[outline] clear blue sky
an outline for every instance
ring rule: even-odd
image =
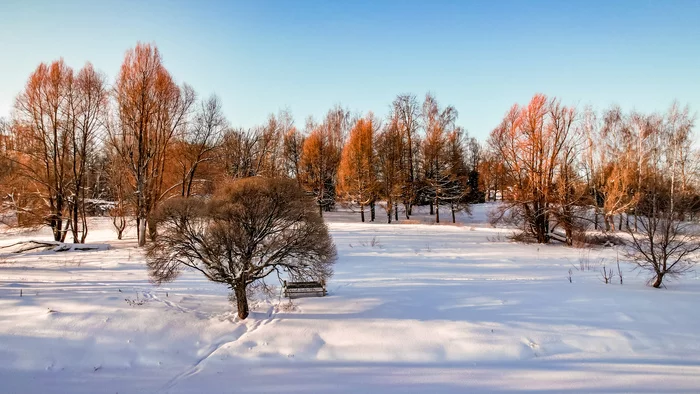
[[[288,107],[302,127],[307,114],[319,118],[336,102],[362,113],[371,110],[383,117],[396,94],[409,91],[421,97],[430,90],[442,104],[453,104],[460,113],[459,123],[482,141],[514,102],[524,103],[536,92],[559,97],[566,103],[602,108],[616,102],[624,108],[646,111],[665,110],[675,98],[695,111],[700,110],[700,1],[360,1],[245,1],[58,1],[0,0],[0,116],[8,116],[15,96],[22,88],[29,74],[41,62],[62,58],[75,69],[89,60],[113,81],[126,50],[141,41],[157,43],[167,67],[177,81],[190,83],[200,95],[219,94],[232,125],[248,127],[263,122],[269,113]]]

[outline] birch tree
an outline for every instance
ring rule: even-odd
[[[421,107],[415,95],[411,94],[401,94],[396,97],[392,104],[392,115],[389,117],[395,119],[395,125],[403,140],[402,144],[402,158],[400,164],[400,171],[403,177],[402,184],[402,197],[406,219],[409,219],[412,211],[412,207],[416,200],[418,191],[417,187],[419,164],[418,166],[420,144],[419,143],[418,133],[421,123]]]
[[[663,121],[660,130],[652,135],[651,146],[648,164],[649,169],[642,196],[638,204],[639,218],[639,231],[627,229],[632,239],[628,254],[641,270],[651,273],[649,284],[655,288],[661,287],[666,277],[677,277],[691,270],[700,260],[700,245],[695,228],[696,224],[685,221],[684,193],[682,175],[684,171],[685,149],[692,145],[692,131],[694,127],[694,118],[689,115],[688,109],[680,109],[675,103],[668,112]]]
[[[404,141],[395,118],[387,124],[377,137],[376,143],[378,171],[378,193],[386,202],[387,223],[392,223],[392,213],[395,213],[395,218],[398,222],[398,204],[403,195],[403,190],[404,180],[400,164],[403,159],[403,155],[405,150],[403,146]]]

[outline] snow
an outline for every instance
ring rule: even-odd
[[[624,285],[601,283],[599,260],[615,264],[616,248],[575,249],[557,245],[524,245],[506,240],[511,230],[493,228],[485,222],[488,203],[475,207],[473,218],[460,214],[461,225],[359,223],[359,213],[331,213],[326,216],[339,253],[334,276],[328,283],[328,297],[294,299],[293,307],[278,298],[257,300],[247,321],[238,320],[227,297],[229,290],[189,271],[176,281],[159,287],[149,284],[143,256],[132,233],[118,242],[107,217],[93,220],[88,242],[110,246],[88,251],[14,253],[0,248],[0,393],[51,393],[412,392],[492,392],[587,393],[591,392],[696,393],[700,387],[700,319],[697,310],[700,282],[695,272],[659,291],[644,285],[646,278],[623,261]],[[0,247],[30,240],[50,240],[48,231],[0,234]],[[588,256],[592,269],[579,271],[581,257]],[[423,213],[415,216],[427,223],[431,220]],[[449,221],[449,211],[440,214]]]

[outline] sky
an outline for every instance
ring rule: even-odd
[[[700,1],[458,1],[365,1],[361,0],[277,1],[92,1],[64,0],[60,1],[0,0],[0,117],[10,117],[14,99],[38,64],[62,58],[76,70],[89,60],[113,82],[126,51],[140,41],[157,44],[166,67],[178,83],[190,83],[202,98],[214,93],[221,98],[224,111],[232,126],[250,127],[264,122],[269,114],[288,108],[301,128],[309,114],[319,120],[336,103],[362,114],[371,111],[384,118],[392,100],[400,93],[412,93],[421,99],[427,91],[433,93],[441,105],[453,105],[459,112],[458,124],[482,142],[514,103],[525,104],[536,92],[560,98],[564,104],[601,109],[613,104],[645,112],[665,111],[675,99],[697,112],[700,106]]]

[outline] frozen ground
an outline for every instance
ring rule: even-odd
[[[117,242],[107,220],[96,219],[88,241],[110,245],[110,250],[0,254],[0,393],[211,393],[420,392],[657,393],[700,393],[700,281],[695,273],[661,291],[644,286],[644,279],[623,262],[624,285],[602,283],[596,265],[601,257],[614,262],[615,250],[601,249],[590,251],[591,270],[577,271],[582,250],[562,247],[515,244],[506,240],[507,231],[484,225],[484,206],[478,206],[473,218],[460,218],[464,226],[360,224],[352,214],[335,213],[327,216],[340,255],[327,297],[298,299],[292,311],[277,299],[259,301],[245,323],[236,319],[227,300],[228,290],[191,272],[162,288],[149,285],[142,256],[133,237]],[[0,235],[0,247],[29,239],[49,239],[47,232]]]

